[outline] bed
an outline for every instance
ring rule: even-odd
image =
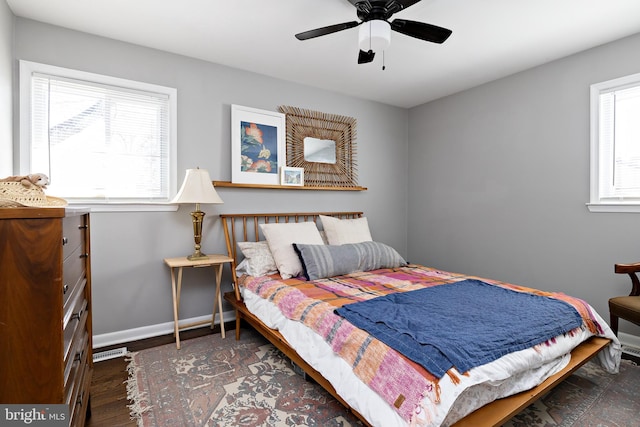
[[[221,214],[228,253],[233,259],[234,289],[224,296],[236,311],[236,338],[240,337],[240,326],[243,319],[271,342],[366,425],[377,426],[499,426],[543,395],[594,356],[608,372],[617,372],[620,361],[620,344],[604,320],[586,302],[564,295],[547,293],[514,285],[407,263],[395,250],[373,240],[363,212],[314,212],[310,213]],[[579,319],[566,320],[566,329],[556,335],[556,328],[564,319],[551,322],[550,337],[537,345],[524,347],[523,340],[505,354],[490,349],[491,359],[484,355],[477,356],[480,364],[464,370],[448,365],[425,365],[386,344],[403,333],[378,334],[353,326],[369,320],[358,318],[363,313],[387,313],[389,309],[367,304],[388,304],[394,299],[424,295],[425,301],[434,300],[434,296],[459,299],[460,295],[441,296],[460,287],[466,293],[477,287],[520,297],[541,296],[563,306],[571,305],[579,315]],[[279,252],[284,249],[291,252],[291,245],[302,268],[288,265],[290,261]],[[352,318],[346,319],[350,307],[363,309]],[[456,320],[462,317],[459,310],[450,310]],[[382,323],[393,323],[393,317],[386,317]],[[427,361],[438,359],[425,352]],[[463,329],[473,325],[460,323],[457,327]],[[477,349],[465,354],[475,356]],[[360,262],[355,272],[353,262]],[[440,335],[447,339],[449,331]],[[397,318],[406,316],[398,311]]]

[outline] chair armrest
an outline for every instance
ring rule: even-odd
[[[640,262],[636,263],[628,264],[615,264],[615,273],[625,273],[627,274],[633,272],[640,272]]]
[[[622,274],[628,274],[631,279],[632,283],[632,290],[629,296],[640,296],[640,281],[635,273],[640,272],[640,262],[637,263],[627,264],[616,264],[614,269],[615,273]]]

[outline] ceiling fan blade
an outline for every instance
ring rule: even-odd
[[[315,29],[303,32],[295,35],[298,40],[305,40],[317,37],[334,33],[340,31],[352,28],[360,25],[360,22],[354,21],[342,23]]]
[[[393,30],[412,37],[431,42],[440,44],[447,40],[448,37],[452,34],[451,30],[433,25],[420,22],[402,19],[395,19],[391,24],[392,31]]]
[[[361,50],[359,51],[358,60],[358,64],[363,64],[372,62],[375,56],[375,54],[372,50],[366,51]]]

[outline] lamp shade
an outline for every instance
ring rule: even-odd
[[[375,19],[363,23],[359,30],[359,48],[366,52],[370,50],[377,52],[383,51],[390,45],[391,31],[391,27],[389,23],[383,20]]]
[[[187,203],[216,204],[220,204],[224,203],[215,190],[209,174],[207,170],[197,168],[187,170],[182,186],[171,203],[176,204]]]

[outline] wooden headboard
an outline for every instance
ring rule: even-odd
[[[237,248],[237,243],[245,241],[256,241],[264,240],[264,236],[261,233],[259,225],[269,223],[305,222],[314,221],[318,226],[318,219],[320,215],[330,216],[343,219],[351,219],[358,218],[363,216],[363,212],[320,212],[304,213],[299,212],[295,213],[259,213],[237,214],[221,214],[228,255],[229,257],[233,258],[232,267],[232,274],[235,293],[238,300],[240,300],[240,296],[235,269],[237,265],[239,252]]]

